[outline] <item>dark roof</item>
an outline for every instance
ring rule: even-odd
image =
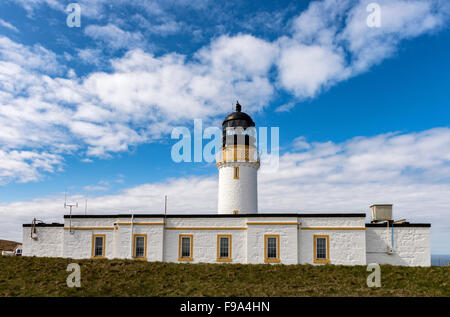
[[[231,214],[227,215],[221,214],[172,214],[166,215],[166,219],[167,218],[227,218],[264,217],[366,217],[366,213],[303,213],[261,213],[257,214]],[[132,214],[117,214],[113,215],[109,214],[110,215],[72,215],[71,218],[131,218]],[[134,214],[134,218],[161,218],[165,217],[165,214]],[[64,215],[64,218],[69,218],[69,215]]]
[[[395,224],[392,226],[397,227],[431,227],[431,224],[429,223],[414,223],[404,222],[406,223],[401,223]],[[368,223],[367,222],[366,227],[387,227],[387,224],[385,223]],[[392,225],[389,225],[390,228]]]
[[[223,124],[229,121],[236,120],[243,120],[247,122],[248,124],[248,126],[255,126],[255,124],[252,119],[249,115],[243,112],[232,112],[227,116],[223,122]]]
[[[64,224],[56,223],[46,224],[48,223],[39,223],[35,224],[35,227],[64,227]],[[23,224],[23,227],[30,227],[33,225],[31,224]]]
[[[251,218],[264,217],[365,217],[365,213],[327,213],[315,214],[307,213],[309,214],[296,213],[280,214],[268,213],[266,214],[232,214],[228,215],[212,214],[177,214],[166,215],[167,218],[240,218],[247,217]],[[132,214],[117,214],[115,215],[72,215],[72,218],[131,218]],[[394,224],[394,227],[431,227],[431,223],[412,223],[407,222],[403,223]],[[163,218],[165,214],[135,214],[134,218]],[[35,227],[63,227],[65,224],[55,223],[47,224],[45,223],[38,223]],[[366,223],[365,226],[370,227],[385,228],[387,223]],[[0,240],[0,250],[3,242],[8,242],[15,244],[21,244],[13,241]],[[23,224],[23,227],[31,227],[31,224]],[[64,218],[69,218],[69,215],[64,215]]]
[[[236,107],[236,111],[229,114],[225,119],[222,124],[222,128],[229,127],[241,127],[246,128],[255,126],[255,124],[251,117],[247,114],[241,111],[241,106],[237,101]]]

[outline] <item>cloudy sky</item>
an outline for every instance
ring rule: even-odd
[[[81,27],[68,27],[66,7],[72,1],[54,0],[8,0],[0,2],[0,238],[21,241],[21,224],[30,222],[35,217],[47,221],[62,221],[65,190],[69,201],[81,205],[73,212],[84,214],[86,199],[88,213],[162,213],[166,194],[169,198],[169,213],[215,213],[217,206],[217,172],[214,162],[173,162],[170,149],[178,140],[171,139],[172,128],[179,126],[192,127],[194,119],[202,119],[204,127],[219,126],[237,98],[259,127],[279,127],[280,137],[279,169],[273,169],[263,165],[259,174],[259,212],[368,212],[371,203],[394,203],[394,219],[432,223],[432,253],[450,254],[450,32],[450,3],[444,0],[378,0],[381,27],[368,27],[368,1],[308,1],[116,0],[80,0]]]

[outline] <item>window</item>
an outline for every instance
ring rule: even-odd
[[[329,236],[327,235],[314,235],[314,263],[329,263]]]
[[[193,259],[193,254],[192,256],[193,250],[193,236],[191,235],[180,235],[179,238],[179,261],[192,261]]]
[[[234,167],[234,179],[239,179],[239,167]]]
[[[147,235],[143,234],[135,234],[134,237],[134,246],[133,248],[134,252],[133,257],[136,258],[141,259],[145,259],[147,254]]]
[[[264,262],[269,263],[273,263],[280,262],[279,251],[279,235],[266,235],[264,236],[265,244],[265,251]]]
[[[239,211],[237,210],[233,210],[233,214],[239,214]]]
[[[100,258],[104,257],[105,251],[105,235],[93,235],[92,248],[92,257],[95,258]]]
[[[222,262],[228,262],[232,261],[231,248],[232,235],[218,235],[217,238],[217,261]]]

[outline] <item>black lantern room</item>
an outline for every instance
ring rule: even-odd
[[[255,146],[255,124],[251,117],[247,114],[242,111],[242,107],[237,101],[236,106],[236,111],[229,114],[225,119],[222,124],[223,139],[222,146],[224,147],[232,145],[240,145]]]

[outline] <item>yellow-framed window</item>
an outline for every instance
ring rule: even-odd
[[[193,235],[179,235],[179,255],[178,260],[181,261],[192,261],[193,259]]]
[[[278,235],[264,235],[264,262],[267,263],[276,263],[280,262],[280,236]]]
[[[237,166],[234,167],[234,171],[233,178],[235,179],[239,179],[239,167]]]
[[[105,256],[105,249],[106,235],[104,234],[93,234],[92,237],[92,258],[104,258]]]
[[[233,210],[233,214],[239,214],[239,211],[237,210]]]
[[[314,241],[314,263],[328,263],[330,262],[329,251],[329,235],[314,235],[313,239]]]
[[[232,260],[232,235],[217,235],[217,261],[220,262],[231,262]]]
[[[147,255],[147,235],[145,234],[134,234],[133,237],[133,258],[138,259],[146,259]]]

